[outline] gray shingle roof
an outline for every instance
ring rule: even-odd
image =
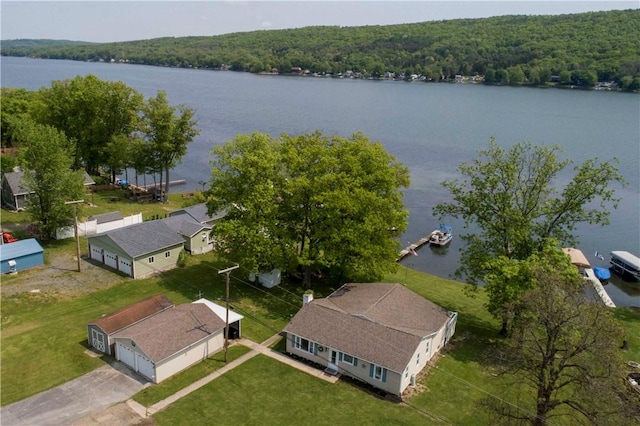
[[[182,215],[171,216],[161,220],[164,222],[176,232],[182,235],[186,236],[190,238],[199,233],[203,230],[211,230],[212,226],[197,222],[191,218],[191,216],[182,214]]]
[[[28,194],[32,192],[28,184],[24,180],[24,171],[17,171],[15,172],[8,172],[4,174],[8,184],[13,194],[16,195]],[[84,170],[84,178],[83,185],[91,185],[95,184],[95,182],[88,173]]]
[[[132,339],[139,348],[155,363],[159,362],[210,335],[224,329],[226,323],[204,304],[184,304],[168,309],[141,321],[115,334],[114,337],[122,337]]]
[[[306,305],[298,312],[286,327],[285,331],[308,339],[394,371],[401,373],[406,367],[422,339],[438,330],[445,325],[449,317],[446,310],[416,294],[399,284],[372,283],[370,284],[346,284],[324,299],[317,299]]]
[[[9,187],[14,195],[28,194],[31,192],[28,186],[24,181],[24,171],[17,171],[15,172],[8,172],[4,174],[4,178],[5,178]]]
[[[205,203],[201,203],[193,206],[187,207],[183,209],[173,211],[168,214],[171,216],[186,214],[192,217],[196,221],[201,223],[205,223],[220,219],[225,216],[226,216],[227,212],[226,210],[215,212],[211,215],[208,214],[208,209]]]
[[[106,235],[132,258],[135,258],[164,249],[184,244],[184,239],[165,223],[160,220],[155,220],[132,225],[114,230],[101,234],[95,236]]]

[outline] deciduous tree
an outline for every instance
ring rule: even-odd
[[[609,309],[595,301],[586,297],[583,289],[584,281],[560,250],[551,248],[534,255],[522,263],[522,269],[528,271],[524,280],[529,281],[528,289],[523,292],[517,303],[518,315],[514,318],[511,338],[503,340],[489,352],[489,359],[495,362],[500,373],[513,377],[513,386],[509,388],[509,400],[518,399],[518,408],[495,398],[484,400],[484,405],[498,414],[504,424],[527,424],[538,425],[555,424],[556,418],[569,417],[572,424],[584,424],[613,425],[630,424],[640,410],[637,397],[625,394],[632,391],[624,386],[623,360],[619,348],[623,338],[623,333]]]
[[[108,164],[107,146],[114,136],[121,135],[128,136],[137,130],[138,117],[143,100],[142,95],[122,82],[106,82],[92,75],[86,75],[63,81],[54,81],[51,87],[39,90],[39,102],[34,111],[34,117],[40,123],[50,125],[63,132],[75,145],[73,154],[76,168],[84,167],[89,173],[96,174],[99,167]]]
[[[22,147],[20,152],[26,186],[36,193],[30,195],[27,206],[27,210],[33,220],[40,225],[44,237],[53,237],[57,228],[68,225],[73,217],[73,211],[71,205],[65,205],[65,201],[82,199],[84,194],[84,171],[72,171],[73,158],[70,154],[69,143],[63,133],[50,126],[41,125],[27,119],[19,120],[14,135]]]
[[[615,207],[617,202],[611,184],[625,182],[612,161],[600,162],[595,159],[590,159],[575,167],[573,177],[563,188],[557,188],[561,173],[570,165],[570,160],[560,160],[557,155],[560,150],[557,146],[543,147],[521,142],[506,150],[500,147],[492,138],[488,149],[480,151],[480,156],[470,164],[463,163],[457,168],[464,178],[449,180],[441,184],[451,192],[452,201],[439,204],[433,209],[436,216],[450,216],[463,219],[466,227],[473,227],[474,232],[460,235],[466,246],[462,249],[461,264],[456,276],[466,279],[472,285],[486,280],[487,275],[508,266],[508,259],[524,260],[541,249],[545,240],[554,238],[567,247],[576,244],[575,225],[582,223],[606,225],[609,219],[609,208]],[[519,295],[511,293],[509,281],[488,287],[490,313],[503,320],[503,334],[507,327],[504,309]]]
[[[187,151],[187,146],[199,132],[196,128],[196,122],[194,118],[194,111],[184,105],[173,107],[169,105],[165,91],[158,91],[156,97],[148,100],[144,108],[144,121],[143,132],[148,141],[156,163],[160,172],[165,171],[165,195],[169,194],[170,170],[178,164]]]
[[[211,209],[229,208],[229,216],[213,230],[237,260],[258,271],[274,267],[302,272],[304,285],[309,287],[313,271],[328,272],[337,280],[344,278],[361,280],[377,279],[394,268],[399,245],[396,238],[406,227],[407,212],[403,209],[401,188],[408,186],[408,171],[386,152],[380,144],[370,142],[363,134],[355,134],[350,138],[328,137],[317,132],[295,136],[283,134],[278,140],[264,134],[240,135],[224,146],[215,148],[210,195],[214,198],[209,203]]]

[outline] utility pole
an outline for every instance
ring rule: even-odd
[[[220,274],[226,274],[226,322],[225,331],[224,354],[224,362],[227,362],[228,343],[229,331],[229,298],[230,276],[230,272],[240,267],[236,265],[225,269],[218,272]]]
[[[83,199],[80,200],[68,201],[64,204],[73,204],[74,212],[74,234],[76,242],[77,254],[77,264],[78,272],[81,272],[81,265],[80,246],[78,232],[77,208],[77,204],[84,203]]]

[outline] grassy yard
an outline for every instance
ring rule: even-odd
[[[256,357],[156,416],[158,424],[206,423],[231,424],[340,424],[359,419],[358,424],[428,424],[440,419],[455,425],[489,423],[478,410],[477,401],[489,394],[499,394],[505,383],[491,374],[491,369],[483,363],[482,352],[497,337],[498,324],[484,309],[485,296],[480,292],[474,298],[467,295],[462,284],[400,267],[397,273],[386,278],[387,282],[398,282],[447,309],[460,312],[456,335],[435,368],[427,372],[422,380],[423,392],[412,397],[408,406],[383,400],[346,383],[331,385],[267,358]],[[107,289],[64,299],[46,293],[34,294],[26,293],[2,298],[0,355],[2,388],[0,404],[4,406],[65,382],[103,365],[105,360],[86,355],[86,323],[151,295],[163,294],[177,304],[190,302],[204,296],[223,305],[225,288],[224,277],[217,273],[231,263],[210,254],[187,258],[187,267],[173,270],[156,277],[137,281],[123,279]],[[248,271],[241,269],[231,274],[231,304],[233,309],[245,316],[242,327],[244,337],[260,342],[280,331],[301,305],[302,289],[288,282],[268,290],[247,282]],[[221,365],[215,357],[158,386],[152,387],[135,396],[142,404],[151,404]],[[619,308],[614,312],[626,331],[630,349],[623,354],[629,360],[640,361],[640,308]],[[73,240],[44,243],[47,256],[73,253],[75,248]],[[318,284],[315,289],[316,297],[323,297],[336,288]],[[176,196],[168,209],[179,208],[183,198]],[[233,357],[240,355],[244,348],[233,348]],[[110,210],[127,211],[115,204]]]
[[[342,424],[375,425],[422,425],[430,423],[432,418],[421,410],[378,398],[344,382],[330,384],[262,355],[258,355],[195,392],[173,404],[165,410],[155,415],[154,420],[159,425],[182,425],[205,424],[228,425],[335,425]]]

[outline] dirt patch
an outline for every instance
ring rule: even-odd
[[[127,278],[114,271],[109,270],[85,258],[81,258],[80,267],[82,271],[78,272],[78,266],[77,257],[64,254],[47,254],[48,264],[20,272],[14,275],[2,275],[2,297],[15,297],[27,295],[31,297],[51,299],[49,298],[62,299],[107,288]]]

